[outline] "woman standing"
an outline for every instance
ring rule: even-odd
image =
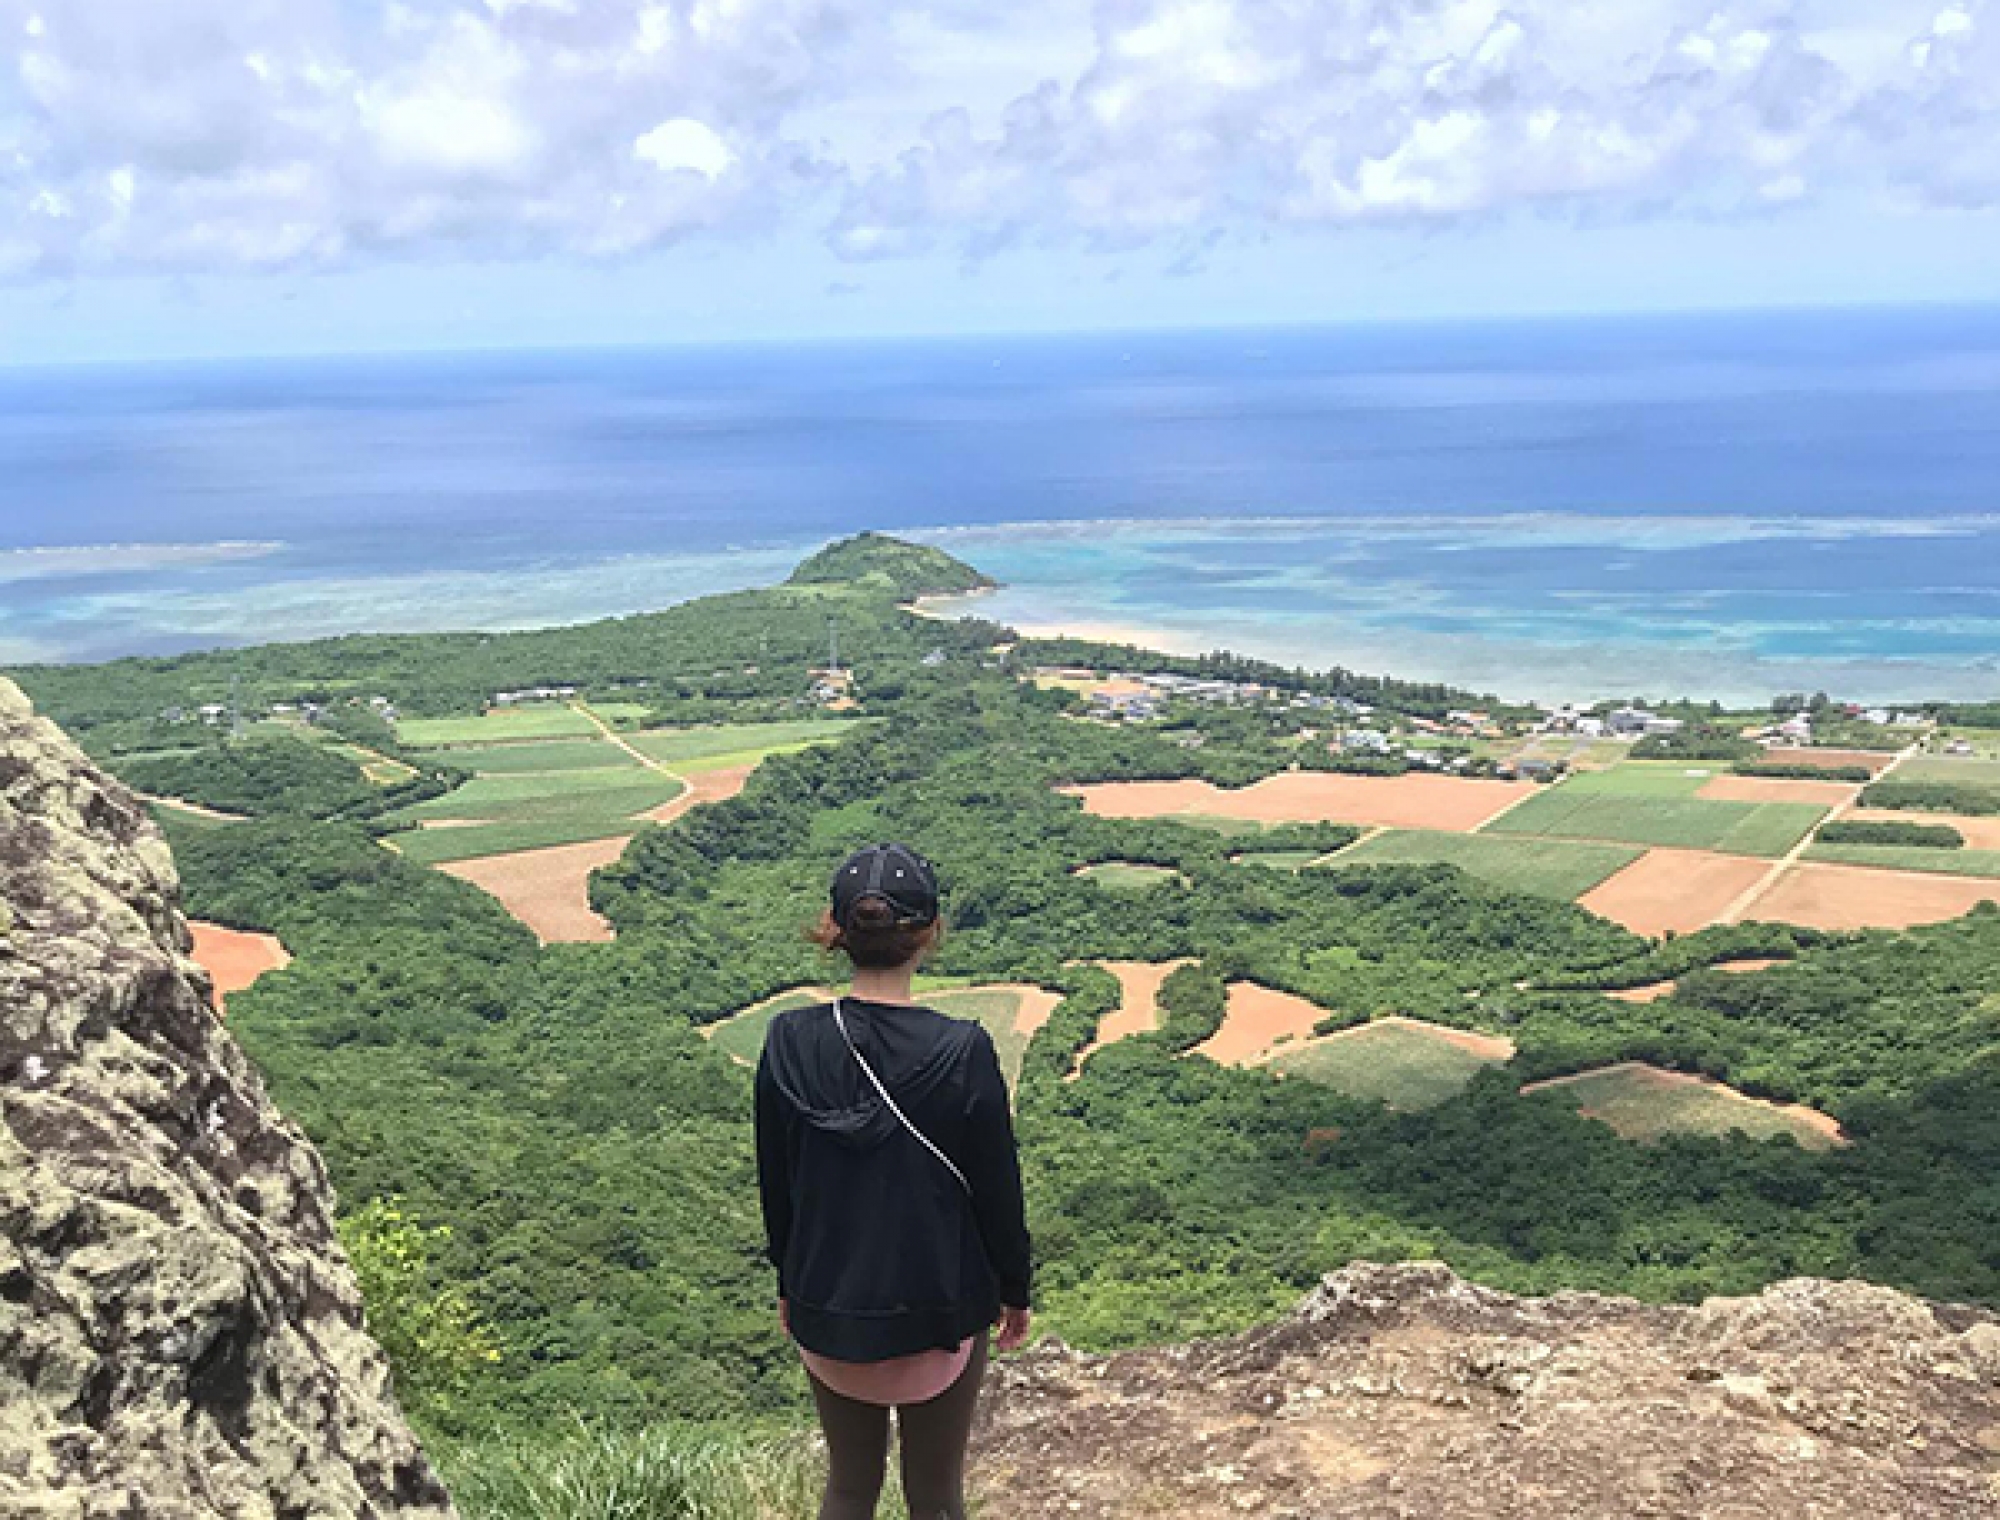
[[[911,1520],[963,1520],[965,1454],[993,1325],[1002,1351],[1024,1343],[1030,1326],[1030,1252],[1009,1099],[991,1037],[976,1023],[951,1019],[912,1001],[912,976],[941,934],[936,878],[929,864],[906,846],[882,845],[860,850],[839,866],[815,938],[853,963],[851,995],[780,1015],[770,1026],[755,1083],[759,1181],[770,1256],[779,1273],[780,1314],[805,1363],[829,1452],[829,1476],[819,1520],[872,1520],[884,1479],[891,1407],[897,1411],[904,1491]]]

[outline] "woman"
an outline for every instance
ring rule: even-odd
[[[861,849],[838,867],[815,939],[853,963],[852,993],[834,1002],[785,1012],[770,1026],[756,1080],[757,1156],[770,1257],[779,1274],[780,1314],[805,1363],[830,1457],[820,1520],[872,1520],[884,1479],[890,1408],[897,1410],[903,1484],[911,1520],[962,1520],[965,1451],[995,1322],[1001,1351],[1022,1345],[1030,1327],[1030,1252],[1008,1096],[991,1037],[976,1023],[951,1019],[912,1002],[912,975],[941,935],[937,883],[929,864],[903,845]]]

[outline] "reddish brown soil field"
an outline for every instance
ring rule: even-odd
[[[671,801],[643,815],[654,822],[667,823],[698,805],[728,800],[740,794],[756,765],[748,765],[680,775],[680,779],[688,783],[688,789]]]
[[[589,908],[587,884],[590,873],[620,858],[628,841],[622,837],[441,864],[437,869],[478,886],[496,898],[543,942],[604,943],[614,938],[611,924]]]
[[[1858,791],[1858,784],[1835,781],[1776,779],[1720,774],[1707,781],[1696,794],[1700,799],[1757,803],[1788,802],[1835,806],[1851,801]]]
[[[1579,899],[1580,906],[1645,936],[1658,936],[1668,930],[1690,932],[1712,923],[1741,894],[1759,882],[1771,869],[1768,861],[1679,849],[1654,848]]]
[[[1181,813],[1241,819],[1265,823],[1335,821],[1387,827],[1469,832],[1536,790],[1535,783],[1487,781],[1423,774],[1389,777],[1354,776],[1315,772],[1286,772],[1239,790],[1225,790],[1203,780],[1112,782],[1063,789],[1083,799],[1087,812],[1113,818],[1145,818]]]
[[[1633,987],[1608,991],[1605,995],[1616,1000],[1639,1004],[1648,1004],[1663,998],[1674,991],[1676,983],[1670,980]]]
[[[194,943],[191,957],[209,973],[213,981],[218,1011],[225,1011],[227,996],[250,988],[265,972],[282,968],[290,963],[290,954],[275,936],[236,930],[200,921],[189,921]]]
[[[1947,825],[1959,831],[1969,848],[2000,850],[2000,817],[1936,814],[1927,812],[1868,809],[1857,809],[1843,815],[1843,821],[1894,822]]]
[[[979,990],[1014,993],[1019,997],[1019,1006],[1014,1022],[1014,1031],[1025,1040],[1030,1038],[1043,1027],[1063,1000],[1064,995],[1032,984],[1003,983],[983,986]]]
[[[1796,865],[1744,913],[1744,919],[1775,921],[1822,929],[1903,928],[1958,918],[1982,901],[2000,901],[2000,881],[1815,862]]]
[[[1172,962],[1154,963],[1127,961],[1109,961],[1096,963],[1116,977],[1121,987],[1121,1004],[1100,1022],[1096,1038],[1078,1057],[1076,1071],[1096,1051],[1129,1036],[1153,1030],[1158,1026],[1158,990],[1168,974],[1188,962],[1177,960]]]
[[[1245,1065],[1270,1052],[1280,1039],[1303,1040],[1311,1036],[1316,1025],[1333,1011],[1305,999],[1246,981],[1229,984],[1227,1010],[1223,1026],[1194,1051],[1221,1064]]]
[[[1877,775],[1895,759],[1895,752],[1824,748],[1773,748],[1756,757],[1760,764],[1793,764],[1829,768],[1851,766],[1864,766]]]

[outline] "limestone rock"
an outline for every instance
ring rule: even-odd
[[[1048,1344],[998,1364],[976,1436],[983,1520],[1165,1516],[1201,1520],[1252,1513],[1269,1520],[1740,1520],[2000,1517],[2000,1383],[1992,1376],[2000,1323],[1976,1310],[1934,1306],[1886,1289],[1855,1283],[1788,1281],[1754,1297],[1672,1308],[1582,1293],[1526,1300],[1467,1284],[1438,1263],[1357,1266],[1327,1277],[1288,1319],[1233,1338],[1097,1358]]]
[[[270,1103],[257,1076],[209,1008],[207,977],[186,957],[190,941],[167,848],[141,806],[0,679],[0,1512],[13,1520],[344,1520],[344,1516],[450,1516],[450,1503],[394,1403],[386,1361],[363,1329],[357,1286],[331,1229],[331,1193],[319,1156]]]

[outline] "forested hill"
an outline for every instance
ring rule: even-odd
[[[878,532],[868,531],[828,545],[797,566],[787,584],[804,585],[839,583],[886,586],[901,600],[986,589],[997,585],[992,578],[937,548],[909,543]]]

